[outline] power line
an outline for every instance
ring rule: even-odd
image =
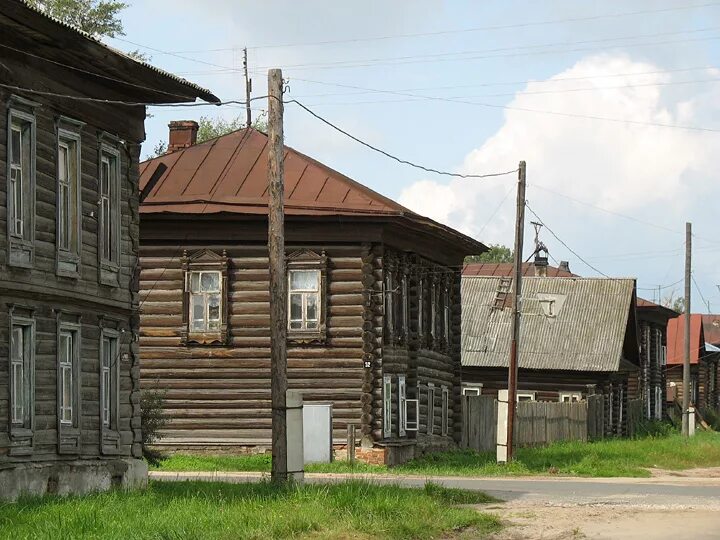
[[[517,168],[512,170],[501,172],[481,174],[466,174],[447,172],[417,164],[398,157],[358,138],[319,115],[298,101],[294,99],[286,101],[284,103],[294,103],[314,117],[330,127],[362,145],[395,161],[424,171],[441,175],[460,178],[473,178],[477,179],[507,175],[517,172]]]
[[[367,37],[361,37],[322,41],[256,45],[248,48],[253,49],[313,46],[332,45],[346,43],[363,43],[363,42],[436,36],[484,31],[489,31],[531,27],[576,22],[581,22],[631,16],[636,16],[657,13],[663,13],[712,7],[719,6],[720,2],[711,2],[700,4],[681,5],[658,9],[640,10],[626,12],[603,14],[569,18],[500,25],[492,25],[459,29],[453,29],[434,31]],[[182,53],[217,52],[232,50],[236,48],[220,48],[214,49],[175,51]]]
[[[706,299],[701,290],[695,278],[694,274],[691,274],[691,278],[693,283],[703,302],[709,314],[711,313],[710,308],[710,304]]]

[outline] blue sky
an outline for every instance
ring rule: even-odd
[[[242,47],[248,46],[255,96],[265,95],[267,67],[281,67],[289,81],[290,95],[359,137],[405,159],[439,169],[477,174],[514,169],[521,158],[528,161],[528,202],[553,232],[584,260],[607,275],[637,277],[641,295],[652,299],[658,285],[669,285],[683,278],[683,223],[692,220],[695,234],[694,274],[700,290],[714,312],[720,312],[720,238],[715,208],[718,168],[713,157],[720,151],[720,4],[704,0],[664,0],[584,2],[562,0],[486,2],[396,1],[236,1],[145,0],[136,2],[123,13],[127,41],[107,40],[124,51],[139,48],[152,56],[152,63],[211,89],[223,99],[243,99]],[[286,143],[420,212],[458,228],[487,243],[511,244],[514,213],[514,176],[483,180],[457,180],[430,174],[395,163],[338,134],[292,104],[286,108]],[[243,108],[210,106],[187,109],[151,109],[144,155],[166,135],[169,120],[243,115]],[[546,230],[541,235],[556,260],[569,260],[572,270],[583,275],[598,275]],[[707,311],[694,287],[693,311]],[[683,293],[681,283],[663,289],[663,296]],[[261,99],[252,104],[256,115],[267,106]],[[690,130],[663,126],[693,126],[717,131]],[[532,244],[532,228],[528,225],[525,244]]]

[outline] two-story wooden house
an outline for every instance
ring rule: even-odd
[[[0,255],[0,498],[14,498],[23,493],[65,493],[144,484],[147,470],[141,458],[138,349],[138,285],[137,266],[139,237],[138,170],[140,144],[144,139],[145,104],[195,101],[196,96],[215,101],[214,96],[194,85],[130,58],[16,0],[0,0]]]
[[[459,438],[460,352],[460,269],[465,255],[487,250],[481,243],[407,209],[305,155],[285,147],[285,201],[288,295],[288,368],[290,388],[301,390],[306,402],[333,402],[334,443],[344,444],[349,422],[358,426],[365,447],[373,447],[388,464],[412,457],[418,449],[449,447]],[[242,130],[196,145],[194,122],[177,122],[170,125],[170,153],[141,164],[141,340],[143,389],[162,389],[170,422],[160,443],[173,449],[234,450],[269,447],[271,434],[269,284],[267,244],[268,180],[267,135],[253,129]]]

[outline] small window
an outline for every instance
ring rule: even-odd
[[[517,401],[520,402],[531,401],[535,401],[536,399],[536,393],[534,392],[517,392]]]
[[[190,327],[192,332],[208,332],[219,331],[222,323],[221,307],[222,299],[222,277],[220,271],[197,271],[189,273],[190,291]]]
[[[442,396],[441,433],[443,436],[447,436],[449,431],[449,391],[447,387],[442,387]]]
[[[578,402],[582,400],[582,396],[581,393],[561,392],[559,394],[559,401],[564,403],[571,402]]]
[[[320,324],[321,296],[321,270],[303,269],[301,270],[289,270],[288,288],[289,304],[289,330],[306,331],[317,331]]]
[[[464,384],[462,387],[462,395],[467,396],[478,396],[482,394],[482,385],[474,385]]]
[[[398,417],[399,423],[398,432],[400,437],[404,437],[406,435],[407,423],[407,409],[406,380],[404,375],[399,375],[397,380],[398,384]]]
[[[58,357],[59,367],[59,419],[61,424],[75,425],[75,397],[77,385],[77,381],[75,375],[75,365],[77,361],[76,348],[76,333],[72,331],[64,330],[60,332]]]
[[[434,432],[435,408],[435,387],[429,384],[427,392],[427,434],[432,435]]]
[[[392,434],[392,381],[390,375],[383,375],[383,436],[388,439]]]

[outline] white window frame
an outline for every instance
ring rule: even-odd
[[[101,350],[100,357],[101,361],[100,368],[100,408],[102,425],[107,429],[111,429],[117,425],[117,414],[118,408],[116,404],[118,400],[119,388],[119,380],[118,380],[120,357],[119,334],[104,329],[101,333],[101,339],[100,344]]]
[[[441,389],[442,402],[441,407],[441,436],[447,436],[449,431],[449,390],[446,386],[442,386]]]
[[[10,235],[20,239],[24,238],[25,233],[24,220],[25,206],[24,201],[25,197],[24,188],[28,179],[25,173],[30,171],[24,171],[25,156],[23,154],[25,145],[23,140],[25,130],[19,122],[13,121],[10,125],[10,136],[8,140],[8,160],[10,172],[9,179],[8,202],[9,202],[8,223],[8,227],[10,231]],[[18,163],[14,165],[11,155],[17,151],[19,159]],[[15,149],[13,144],[16,134],[20,144],[18,150]]]
[[[119,149],[120,141],[110,135],[103,132],[100,137],[98,156],[98,216],[97,241],[99,272],[99,280],[101,284],[115,287],[119,285],[119,278],[122,248],[121,207],[121,197],[123,181],[122,176],[122,163]],[[106,164],[108,175],[106,191],[103,180]]]
[[[186,274],[188,295],[188,309],[189,331],[192,333],[200,333],[219,332],[224,322],[223,317],[223,296],[225,292],[223,289],[223,276],[221,270],[188,270]],[[202,291],[202,278],[203,274],[217,274],[217,280],[218,286],[217,290]],[[219,297],[218,312],[218,318],[211,321],[217,321],[217,328],[210,328],[210,297],[216,295]],[[203,319],[195,319],[195,308],[196,299],[201,299],[203,307]],[[198,286],[201,290],[197,292],[193,292],[192,284],[194,275],[198,275]],[[203,321],[202,328],[197,328],[195,325],[196,321]]]
[[[288,269],[288,293],[287,297],[288,305],[288,330],[291,332],[317,332],[320,328],[322,318],[321,314],[322,306],[322,273],[320,269],[304,268]],[[306,272],[315,274],[316,278],[316,289],[292,289],[292,275],[296,273],[301,273]],[[292,308],[292,295],[301,295],[301,319],[296,319],[291,318]],[[308,299],[314,296],[316,300],[316,319],[311,319],[307,318],[307,311]],[[300,328],[293,327],[292,324],[300,322]],[[309,323],[314,323],[314,327],[309,327]]]
[[[427,394],[427,435],[434,435],[434,425],[435,403],[435,388],[433,383],[428,383]]]
[[[517,402],[524,401],[536,401],[536,392],[532,391],[518,391],[516,394],[516,398]],[[521,401],[521,398],[530,398],[528,399],[522,399]]]
[[[387,374],[383,376],[383,435],[386,439],[392,436],[392,376]]]
[[[58,415],[59,421],[62,425],[75,426],[77,418],[76,399],[76,388],[78,383],[76,375],[76,365],[79,360],[78,354],[77,331],[63,327],[60,331],[58,338],[58,371],[59,375],[58,386],[59,390],[58,395],[58,404],[59,402]],[[70,380],[69,390],[66,386],[65,381],[69,378]],[[63,348],[63,344],[64,338],[67,338],[67,347]],[[69,399],[66,399],[66,391],[70,392]],[[64,354],[68,357],[63,359]]]
[[[582,401],[582,394],[578,392],[559,392],[558,401],[562,403],[569,402],[569,403],[578,402]]]
[[[398,435],[402,437],[406,436],[407,422],[407,397],[406,392],[407,392],[405,375],[400,375],[397,377],[398,393]]]
[[[479,383],[463,383],[461,388],[461,392],[463,396],[477,396],[482,395],[483,384]]]

